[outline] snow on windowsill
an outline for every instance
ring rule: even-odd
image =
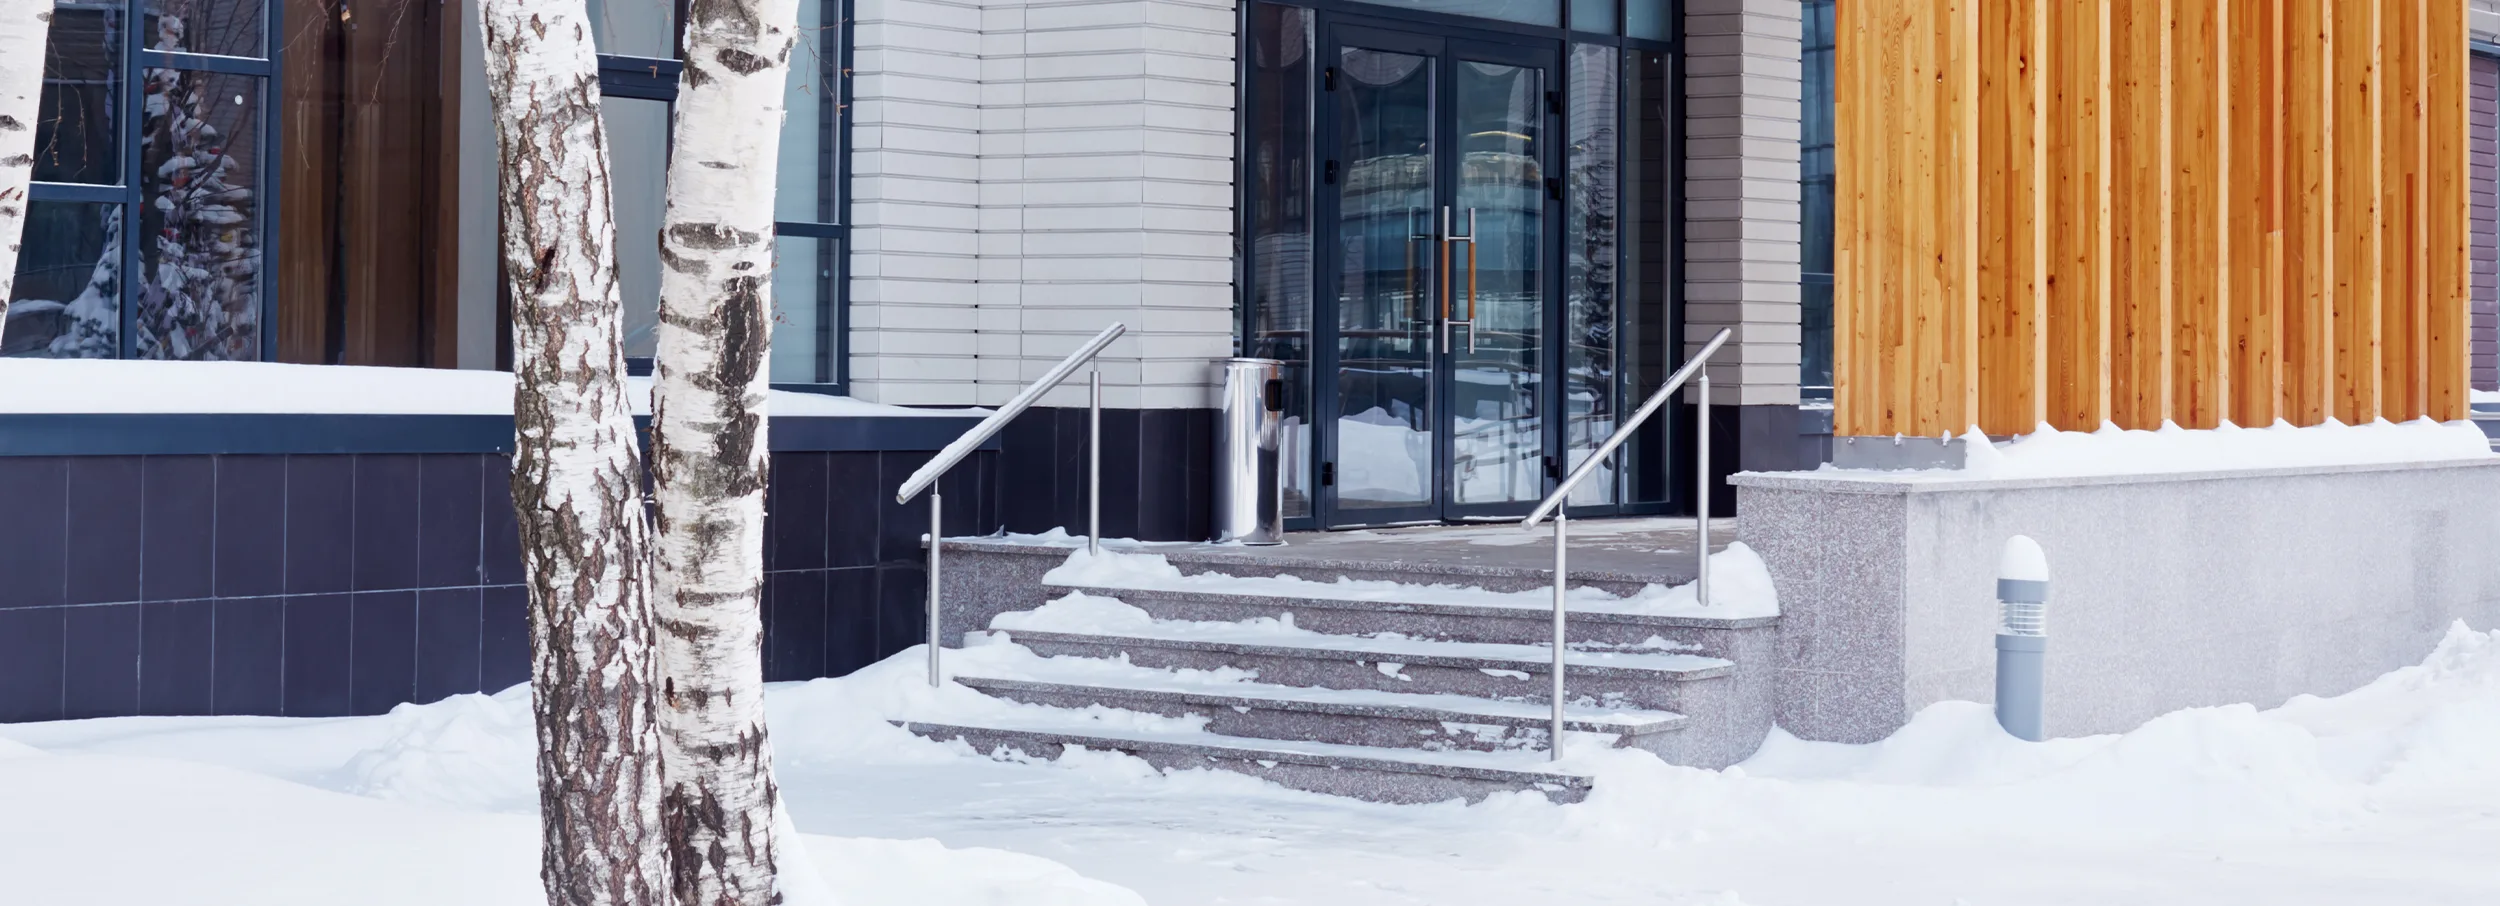
[[[1961,436],[1968,446],[1963,467],[1911,470],[1843,469],[1828,463],[1813,472],[1769,473],[1772,477],[1832,479],[1903,483],[2107,477],[2493,460],[2489,437],[2468,421],[2441,423],[2426,419],[2397,423],[2381,420],[2350,426],[2331,419],[2320,425],[2300,428],[2281,421],[2264,428],[2243,428],[2227,424],[2214,429],[2186,430],[2168,422],[2159,430],[2124,430],[2108,424],[2093,432],[2060,431],[2043,423],[2037,431],[2002,442],[1991,442],[1975,427]]]
[[[0,414],[271,414],[510,415],[513,389],[512,375],[497,371],[226,362],[0,359]],[[774,390],[767,405],[770,415],[816,417],[922,417],[987,415],[983,409],[916,409],[865,402],[846,397]],[[647,415],[651,378],[626,378],[637,415]]]

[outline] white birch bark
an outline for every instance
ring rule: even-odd
[[[785,78],[796,31],[797,0],[695,0],[688,6],[663,229],[652,436],[653,486],[657,510],[655,572],[663,681],[660,717],[666,742],[668,791],[664,800],[673,891],[679,906],[764,906],[782,901],[776,886],[781,805],[772,772],[763,696],[761,599],[774,203]]]
[[[623,385],[622,325],[609,175],[591,33],[584,0],[480,0],[484,56],[500,151],[504,264],[513,296],[516,448],[512,482],[530,602],[542,839],[542,880],[551,903],[563,906],[659,905],[668,902],[665,838],[660,811],[664,772],[656,710],[657,654],[650,588],[650,538],[640,485],[640,457]]]
[[[39,99],[49,24],[52,17],[53,0],[0,0],[0,332],[4,332],[27,214]]]

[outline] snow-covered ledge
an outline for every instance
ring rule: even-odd
[[[2050,598],[2047,727],[2052,736],[2115,732],[2177,708],[2247,702],[2270,707],[2295,694],[2337,694],[2422,657],[2455,619],[2483,628],[2500,623],[2500,461],[2472,425],[2423,424],[2040,434],[1976,447],[1963,469],[1886,472],[1836,469],[1736,475],[1742,538],[1767,560],[1783,607],[1779,724],[1805,738],[1859,742],[1878,740],[1934,701],[1991,699],[1996,555],[2011,535],[2029,535],[2045,547],[2054,577]]]
[[[511,448],[512,376],[491,371],[259,363],[0,359],[0,455],[101,455],[250,453],[383,453],[508,452]],[[973,424],[987,409],[908,409],[822,394],[772,391],[770,447],[777,451],[935,450]],[[637,419],[648,418],[649,378],[626,379]]]

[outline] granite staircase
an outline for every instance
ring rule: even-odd
[[[1129,753],[1163,769],[1216,768],[1262,777],[1292,788],[1390,802],[1472,801],[1498,791],[1533,790],[1566,803],[1588,795],[1592,779],[1549,761],[1551,614],[1547,578],[1529,570],[1405,564],[1393,570],[1397,581],[1362,580],[1380,570],[1225,555],[1220,549],[1173,556],[1168,574],[1035,582],[1025,592],[1001,589],[997,576],[1032,578],[1037,554],[1056,564],[1067,551],[1034,551],[976,541],[949,571],[992,565],[991,593],[1007,606],[974,607],[967,617],[987,617],[973,641],[1019,644],[1033,655],[999,676],[969,664],[953,671],[953,681],[996,698],[1031,705],[1013,719],[907,721],[905,727],[927,737],[962,740],[982,751],[1054,758],[1069,747]],[[1567,658],[1566,754],[1582,746],[1635,746],[1682,765],[1720,766],[1750,755],[1771,723],[1768,665],[1777,618],[1662,615],[1647,577],[1574,575]],[[1107,713],[1182,720],[1103,720]]]

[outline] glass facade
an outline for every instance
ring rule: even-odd
[[[1830,400],[1833,387],[1833,318],[1835,115],[1833,96],[1834,0],[1804,0],[1801,148],[1801,274],[1801,396],[1808,400]]]
[[[494,252],[457,235],[462,205],[493,205],[492,187],[462,184],[463,131],[492,127],[462,120],[462,87],[477,88],[478,71],[462,68],[461,47],[476,35],[455,21],[461,6],[408,0],[75,0],[56,4],[39,104],[30,218],[0,355],[251,360],[406,366],[455,364],[460,271]],[[799,42],[792,54],[776,207],[775,352],[770,372],[776,384],[840,385],[844,250],[846,0],[802,0]],[[676,73],[677,0],[593,0],[589,6],[600,62],[614,183],[628,354],[648,362],[657,310],[658,250]],[[268,34],[277,21],[288,24],[284,41]]]
[[[1242,353],[1287,362],[1286,513],[1327,527],[1490,517],[1530,506],[1615,429],[1626,406],[1667,376],[1675,341],[1677,160],[1673,54],[1638,40],[1583,37],[1615,32],[1628,7],[1598,0],[1547,3],[1536,20],[1569,25],[1524,35],[1493,23],[1470,26],[1263,2],[1243,10],[1240,317]],[[1669,500],[1664,417],[1575,493],[1573,505],[1591,512],[1662,508]],[[1479,16],[1527,22],[1517,11]]]
[[[263,357],[269,289],[263,277],[268,119],[262,115],[274,67],[264,55],[269,8],[265,0],[141,0],[117,3],[58,3],[38,106],[29,217],[1,351],[23,356],[251,360]]]

